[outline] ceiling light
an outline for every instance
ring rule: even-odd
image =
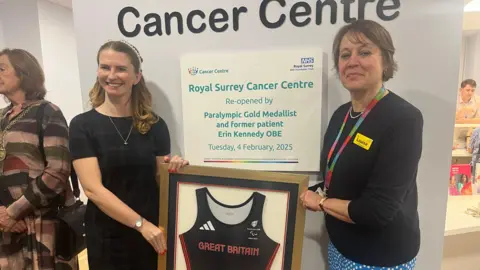
[[[470,2],[464,7],[464,12],[479,12],[480,10],[480,0],[474,0]]]

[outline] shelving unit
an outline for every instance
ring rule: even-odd
[[[448,196],[446,219],[444,236],[449,236],[469,233],[474,232],[480,232],[480,219],[467,214],[465,212],[468,208],[475,207],[480,207],[480,195],[467,195],[463,196]]]
[[[456,149],[452,151],[452,156],[453,158],[464,157],[472,157],[472,154],[468,153],[469,152],[465,149]]]
[[[444,235],[447,236],[452,236],[475,232],[480,232],[480,218],[476,218],[465,213],[468,208],[475,207],[480,207],[480,195],[466,195],[462,196],[448,196],[446,219]],[[456,149],[452,151],[452,164],[457,163],[470,163],[472,155],[465,149]],[[455,128],[472,128],[480,127],[480,124],[455,124]]]
[[[452,150],[452,159],[464,158],[471,158],[472,156],[466,149],[462,148],[463,149],[458,149]],[[480,124],[455,124],[454,128],[473,128],[480,127]],[[459,160],[455,160],[455,164],[457,161]],[[461,160],[463,163],[463,159]]]
[[[480,124],[455,124],[455,128],[463,128],[476,127],[480,127]]]

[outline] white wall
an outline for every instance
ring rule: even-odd
[[[33,54],[37,58],[40,63],[42,63],[42,55],[40,41],[39,19],[37,1],[35,0],[7,0],[2,4],[0,11],[0,20],[3,27],[3,33],[5,42],[5,46],[13,48],[21,48],[26,50]]]
[[[3,31],[3,25],[0,17],[0,49],[4,48],[5,46],[5,41]],[[3,5],[4,4],[0,4],[0,9],[2,9]]]
[[[466,38],[465,33],[462,38],[461,45],[461,50],[459,60],[459,73],[458,86],[462,82],[464,78],[465,68],[465,63],[466,57],[465,59],[466,47]]]
[[[468,35],[465,39],[466,46],[465,47],[465,58],[464,79],[471,78],[477,81],[480,81],[480,31],[476,31],[475,33]]]
[[[11,48],[21,48],[26,50],[33,54],[42,65],[42,56],[39,26],[37,0],[5,0],[0,5],[0,24],[1,28],[0,33],[0,48],[8,47]],[[5,101],[2,96],[0,99],[0,108],[5,107],[7,103]]]
[[[20,48],[30,51],[42,64],[42,53],[40,45],[40,35],[38,21],[38,15],[37,2],[32,0],[4,0],[0,5],[0,48]],[[4,98],[0,96],[0,109],[7,105]],[[21,17],[17,16],[22,13]]]
[[[209,30],[199,34],[186,33],[148,37],[143,34],[128,40],[138,47],[145,61],[143,71],[154,97],[155,107],[168,124],[172,135],[172,152],[183,153],[183,143],[182,110],[179,57],[184,53],[205,51],[265,49],[279,47],[318,46],[330,53],[333,35],[343,23],[343,6],[338,0],[337,24],[329,24],[330,9],[325,7],[323,23],[317,26],[314,19],[305,27],[293,27],[289,20],[288,11],[297,1],[288,1],[284,8],[273,2],[268,14],[269,18],[278,18],[281,11],[287,14],[285,25],[277,29],[268,29],[262,25],[258,17],[260,1],[205,1],[183,0],[171,1],[83,0],[74,2],[74,15],[79,55],[79,63],[83,98],[88,96],[88,89],[94,84],[96,67],[95,56],[100,45],[108,39],[124,38],[117,27],[118,11],[127,6],[134,6],[140,11],[140,19],[130,15],[126,21],[130,30],[137,22],[144,25],[144,16],[150,12],[162,15],[166,12],[179,11],[186,17],[187,12],[198,8],[208,13],[220,7],[231,13],[233,7],[246,6],[249,14],[242,14],[239,31],[233,31],[230,20],[229,29],[223,33],[215,33]],[[463,2],[456,0],[423,0],[419,1],[402,1],[398,20],[383,23],[392,34],[397,50],[396,56],[399,63],[399,72],[387,86],[420,108],[424,116],[424,148],[418,176],[419,194],[419,210],[422,234],[422,243],[417,270],[441,269],[448,181],[442,181],[449,173],[455,106],[455,100],[458,78],[462,23]],[[302,269],[326,269],[325,261],[327,237],[325,233],[321,215],[309,213],[307,217],[302,264]],[[343,89],[332,71],[331,55],[329,53],[328,116],[342,103],[348,101],[348,92]],[[376,1],[366,9],[365,16],[381,22],[375,12]],[[305,0],[312,8],[312,14],[315,14],[315,0]],[[355,17],[358,4],[352,4],[352,10]]]
[[[68,122],[76,115],[83,111],[78,66],[75,34],[74,36],[73,17],[73,11],[45,0],[38,0],[39,11],[40,31],[42,53],[44,58],[43,66],[46,77],[47,98],[52,102],[60,106]]]
[[[52,3],[46,0],[38,0],[38,7],[40,31],[42,54],[44,59],[43,64],[46,79],[47,99],[60,107],[64,115],[68,122],[76,115],[83,112],[78,65],[76,45],[73,22],[73,15],[72,10],[66,8]],[[81,197],[82,201],[86,202],[87,198],[81,188]]]

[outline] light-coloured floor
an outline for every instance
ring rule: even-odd
[[[455,270],[459,269],[470,270],[478,270],[480,263],[480,244],[480,233],[473,233],[456,236],[449,236],[445,237],[442,270]],[[85,250],[79,254],[79,258],[80,270],[89,270],[88,261],[87,250]]]
[[[476,270],[480,269],[480,232],[471,232],[473,233],[462,234],[458,235],[446,236],[444,242],[444,248],[442,270]]]
[[[84,250],[83,252],[79,254],[78,258],[79,260],[80,270],[87,270],[89,269],[88,265],[87,254],[87,250]]]

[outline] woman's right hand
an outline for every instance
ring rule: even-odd
[[[27,227],[24,221],[22,220],[17,221],[12,219],[9,214],[8,215],[7,208],[4,206],[0,206],[0,229],[1,231],[18,233],[22,233],[26,231],[27,231]]]
[[[305,208],[310,210],[313,211],[320,211],[322,210],[319,205],[319,204],[323,197],[319,194],[315,192],[308,190],[304,192],[300,195],[300,200]]]
[[[150,222],[144,220],[144,224],[142,226],[139,231],[146,240],[151,244],[158,254],[163,255],[165,254],[166,250],[166,242],[165,238],[164,229],[161,227],[157,227]]]
[[[9,229],[10,232],[19,233],[23,233],[27,231],[27,227],[26,223],[22,220],[19,221]]]

